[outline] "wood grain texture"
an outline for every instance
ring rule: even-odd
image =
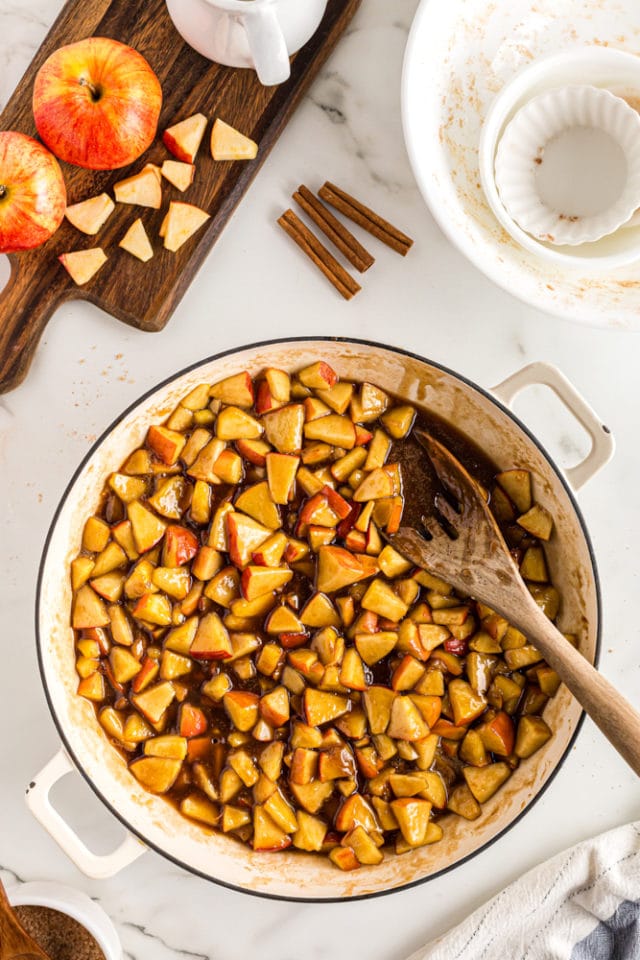
[[[185,195],[164,182],[162,210],[157,211],[121,204],[96,237],[87,237],[65,221],[54,237],[39,249],[11,257],[11,279],[0,295],[0,394],[15,388],[26,375],[42,332],[55,309],[69,299],[86,299],[128,324],[150,332],[162,330],[309,86],[358,9],[362,0],[330,0],[321,28],[293,60],[290,80],[277,87],[262,87],[253,71],[228,68],[209,62],[185,44],[173,26],[162,0],[68,0],[0,117],[0,129],[15,129],[35,137],[32,109],[33,80],[42,63],[57,47],[93,35],[113,37],[134,47],[146,57],[160,79],[165,97],[158,131],[196,112],[223,119],[260,143],[258,160],[248,163],[213,162],[209,150],[210,125],[197,158],[195,181]],[[158,139],[138,162],[116,171],[89,171],[62,163],[70,204],[107,190],[111,195],[113,183],[141,169],[145,162],[160,163],[171,155]],[[157,235],[169,201],[183,199],[200,206],[212,215],[208,225],[176,253],[165,251]],[[59,253],[102,245],[110,260],[86,286],[79,289],[57,261]],[[154,246],[155,257],[145,265],[116,246],[128,227],[140,215]]]

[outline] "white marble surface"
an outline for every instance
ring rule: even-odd
[[[398,960],[453,923],[532,865],[570,844],[639,815],[637,782],[588,721],[568,759],[544,798],[507,835],[463,867],[414,890],[356,904],[305,905],[268,902],[230,892],[190,876],[151,853],[111,881],[90,882],[73,867],[28,813],[23,800],[24,786],[59,747],[37,676],[33,629],[34,584],[45,533],[68,478],[96,436],[140,393],[181,367],[221,349],[257,339],[298,334],[349,334],[393,343],[425,354],[488,386],[532,359],[556,362],[590,400],[618,438],[617,458],[579,495],[599,561],[604,597],[605,628],[601,668],[627,696],[638,701],[640,658],[637,598],[640,585],[636,541],[640,528],[638,417],[639,337],[584,328],[538,314],[491,285],[446,242],[420,200],[405,156],[400,121],[399,96],[402,55],[416,0],[366,0],[352,28],[295,117],[163,334],[141,334],[81,302],[64,306],[52,320],[25,385],[0,400],[0,645],[3,666],[0,694],[0,861],[2,880],[55,879],[78,886],[99,900],[117,923],[127,959],[172,960],[192,957],[232,960],[258,954],[265,960],[344,960],[365,955],[371,960]],[[273,225],[298,182],[317,185],[327,176],[366,198],[416,238],[415,248],[405,261],[383,248],[359,298],[345,305]],[[59,0],[0,0],[0,100],[4,103],[61,5]],[[70,776],[54,796],[59,807],[95,848],[105,852],[123,833],[77,776]],[[532,391],[517,408],[562,464],[576,462],[585,446],[575,426],[543,395]]]

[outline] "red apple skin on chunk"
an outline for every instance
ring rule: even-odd
[[[198,551],[200,545],[196,535],[186,528],[179,525],[171,525],[166,528],[163,555],[163,565],[169,567],[178,567],[184,565],[194,558]]]
[[[143,56],[131,47],[106,37],[92,37],[58,48],[45,62],[35,80],[33,95],[33,111],[39,136],[59,158],[69,163],[95,170],[115,169],[133,162],[150,146],[155,137],[162,101],[162,91],[157,77]]]
[[[37,141],[21,133],[3,130],[0,134],[0,253],[14,253],[40,246],[54,234],[63,220],[66,207],[66,189],[61,169],[53,154]]]

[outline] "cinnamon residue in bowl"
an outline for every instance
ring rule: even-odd
[[[15,907],[15,912],[21,924],[30,935],[53,960],[105,960],[105,956],[95,939],[79,922],[66,914],[51,908],[33,905],[24,905]]]

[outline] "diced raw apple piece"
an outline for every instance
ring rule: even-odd
[[[370,666],[378,662],[388,655],[396,647],[398,640],[398,635],[390,631],[382,631],[372,634],[360,633],[355,635],[355,646],[363,661]]]
[[[91,580],[90,584],[93,590],[102,597],[111,603],[114,603],[121,599],[123,591],[125,579],[125,575],[117,572],[112,572]]]
[[[423,739],[430,733],[429,729],[416,705],[409,696],[398,696],[394,699],[391,709],[390,721],[386,733],[392,738],[411,742]]]
[[[129,769],[143,786],[152,793],[161,794],[168,792],[175,782],[182,767],[182,761],[163,758],[146,756],[133,761]]]
[[[228,715],[235,727],[242,732],[247,732],[254,726],[258,718],[259,704],[260,699],[257,694],[251,693],[247,691],[229,691],[223,698],[223,704]]]
[[[289,698],[289,694],[287,690],[284,686],[280,685],[269,692],[260,699],[259,708],[261,716],[272,726],[276,728],[281,726],[289,720],[290,713]]]
[[[348,382],[340,382],[327,389],[318,389],[317,394],[318,398],[333,411],[339,414],[345,413],[352,399],[354,388],[353,384]]]
[[[121,568],[127,564],[127,559],[126,555],[120,546],[114,542],[110,542],[100,554],[96,557],[92,572],[93,577],[101,577],[108,573]]]
[[[234,485],[238,484],[242,479],[244,471],[244,467],[242,459],[239,454],[230,449],[224,449],[213,465],[213,473],[224,483]]]
[[[194,205],[171,200],[164,226],[164,248],[174,253],[181,247],[210,219],[211,215]]]
[[[193,164],[175,160],[165,160],[162,165],[161,170],[162,176],[178,189],[183,192],[192,184],[195,173],[195,167]]]
[[[67,206],[65,214],[70,223],[83,233],[90,235],[97,234],[115,208],[115,204],[108,194],[104,193],[95,197]]]
[[[199,451],[190,465],[187,471],[190,477],[214,484],[219,484],[221,481],[215,472],[215,468],[220,457],[224,450],[226,445],[224,441],[218,438],[215,438],[207,440]],[[183,452],[183,459],[186,460],[189,443]],[[203,431],[208,439],[209,433]]]
[[[109,614],[103,601],[89,585],[84,585],[77,592],[74,599],[72,625],[74,629],[86,629],[107,626],[110,622]]]
[[[303,608],[300,614],[300,620],[306,626],[316,628],[321,628],[341,625],[341,619],[335,607],[329,598],[321,592],[317,592],[312,595]]]
[[[175,691],[171,682],[165,681],[147,689],[143,693],[136,695],[131,698],[134,705],[145,717],[152,724],[158,724],[166,710],[175,698]]]
[[[254,141],[223,121],[218,117],[214,123],[211,135],[211,153],[214,160],[219,161],[252,160],[258,155],[258,145]]]
[[[515,743],[515,755],[523,759],[529,757],[548,741],[553,734],[547,724],[542,717],[530,715],[526,715],[520,718],[518,725],[517,735]]]
[[[165,130],[162,138],[165,145],[178,160],[193,165],[207,126],[207,119],[203,114],[197,113],[173,125]]]
[[[272,500],[275,504],[287,505],[293,494],[296,474],[301,458],[290,455],[271,452],[266,455],[267,479]]]
[[[266,466],[266,455],[271,449],[270,445],[261,440],[251,440],[241,439],[236,442],[236,448],[242,457],[257,466]]]
[[[272,394],[269,385],[266,380],[260,380],[258,387],[255,405],[255,412],[258,414],[263,414],[267,412],[283,406],[283,403],[275,399]]]
[[[143,553],[153,548],[163,537],[167,524],[150,511],[140,501],[133,501],[127,505],[127,515],[132,525],[132,529],[137,551]]]
[[[483,803],[490,799],[511,774],[511,770],[507,763],[500,761],[481,768],[467,766],[463,768],[463,775],[472,794],[479,803]]]
[[[407,559],[393,549],[391,545],[387,544],[378,556],[378,561],[381,571],[390,579],[406,575],[413,565]]]
[[[249,565],[243,571],[241,580],[243,594],[246,600],[252,600],[280,589],[292,579],[294,573],[287,567],[279,567],[275,568],[253,565]]]
[[[272,535],[272,530],[253,519],[239,512],[229,512],[226,517],[226,522],[228,538],[228,552],[233,563],[242,568],[246,566],[250,561],[254,552]]]
[[[58,258],[75,283],[80,286],[84,285],[97,273],[107,260],[107,256],[101,248],[91,248],[61,254]]]
[[[110,653],[109,658],[115,679],[121,684],[125,684],[138,674],[141,668],[141,664],[138,659],[131,654],[127,648],[115,644]]]
[[[369,586],[361,602],[363,608],[374,612],[395,623],[401,620],[406,614],[409,606],[395,593],[390,585],[380,578],[376,578]]]
[[[117,203],[133,204],[160,210],[162,203],[162,188],[155,170],[145,167],[142,171],[114,184],[114,194]]]
[[[154,255],[152,246],[141,219],[139,217],[129,228],[118,244],[122,248],[143,262],[148,262]]]
[[[282,370],[275,368],[267,368],[264,373],[264,377],[269,387],[273,399],[281,403],[288,403],[290,399],[291,387],[291,382],[289,374]]]
[[[390,805],[394,815],[398,822],[403,838],[412,847],[419,847],[425,842],[431,811],[431,804],[426,800],[419,798],[401,798],[392,801]]]
[[[312,726],[322,725],[346,713],[350,705],[347,697],[320,691],[307,687],[304,692],[304,710],[307,723]]]
[[[355,445],[355,428],[350,418],[336,414],[332,414],[304,424],[304,436],[308,439],[321,441],[350,451]]]
[[[304,406],[300,404],[289,404],[263,416],[262,421],[264,427],[266,439],[279,452],[285,454],[296,454],[300,451],[303,441],[303,432],[305,419]]]
[[[105,521],[98,517],[93,516],[88,518],[83,529],[82,544],[83,548],[88,551],[98,553],[102,551],[106,546],[110,538],[111,530],[109,526]]]
[[[532,505],[531,475],[529,471],[521,469],[513,469],[499,473],[496,477],[496,481],[504,491],[515,506],[519,514],[525,514],[531,509]]]
[[[263,428],[261,423],[244,410],[234,406],[226,406],[219,413],[216,422],[216,434],[218,438],[224,440],[257,439],[263,434]]]
[[[275,851],[284,849],[292,844],[291,837],[278,826],[262,806],[255,806],[253,812],[253,824],[254,828],[252,844],[255,851]]]
[[[190,648],[190,656],[199,660],[215,660],[228,659],[234,654],[229,633],[216,612],[209,612],[200,621],[193,642]]]

